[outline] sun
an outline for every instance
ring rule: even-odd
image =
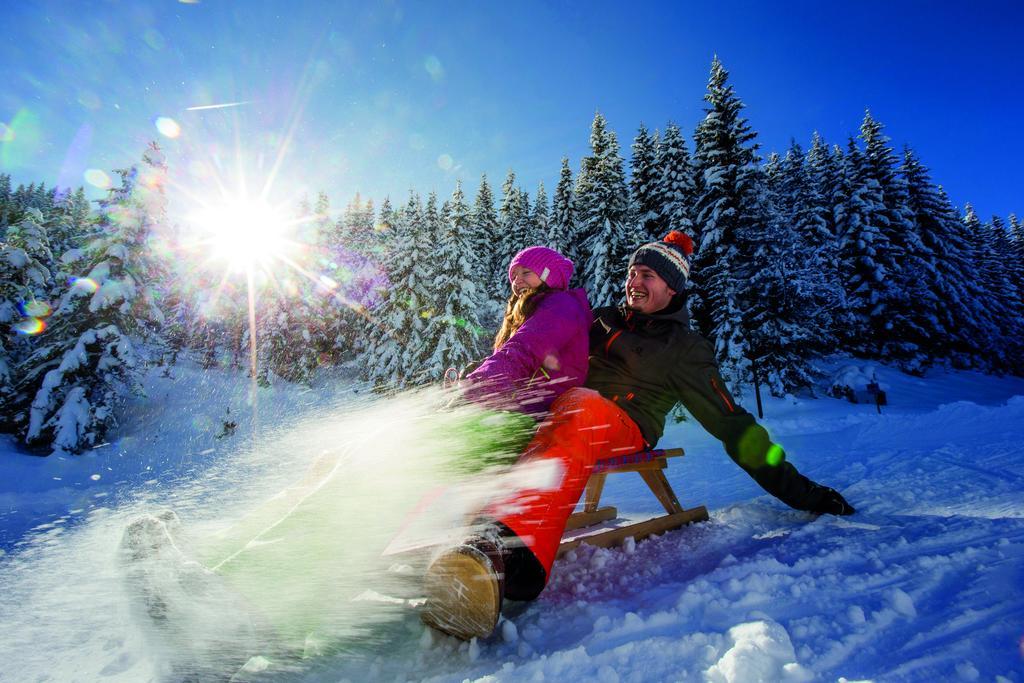
[[[289,234],[295,222],[286,218],[279,209],[260,199],[236,198],[220,204],[206,207],[196,212],[190,217],[190,221],[201,236],[199,241],[209,249],[208,257],[228,263],[230,269],[239,272],[250,272],[254,269],[268,269],[274,261],[284,259],[294,250],[295,245]]]

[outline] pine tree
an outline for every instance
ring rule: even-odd
[[[1007,235],[1008,244],[1006,252],[1008,279],[1016,285],[1016,299],[1014,306],[1013,318],[1017,321],[1018,332],[1014,339],[1013,347],[1011,356],[1012,368],[1011,372],[1018,376],[1024,376],[1024,228],[1015,214],[1010,214],[1008,218]]]
[[[985,326],[976,342],[987,353],[987,370],[1002,372],[1012,365],[1009,352],[1009,339],[1005,336],[1008,311],[1000,286],[1004,283],[994,244],[991,224],[983,224],[969,202],[964,208],[962,220],[971,249],[965,260],[971,268],[965,269],[964,276],[970,284],[984,313]]]
[[[14,210],[13,195],[11,181],[11,176],[8,174],[0,173],[0,234],[2,234],[4,229],[13,222],[12,217]]]
[[[690,308],[702,332],[713,341],[723,372],[737,390],[739,381],[747,376],[750,353],[743,322],[745,291],[754,275],[746,266],[752,254],[750,250],[769,225],[762,193],[755,134],[740,113],[744,106],[728,83],[728,74],[717,57],[713,60],[706,96],[705,118],[698,126],[695,137],[696,144],[695,161],[701,180],[700,192],[695,203],[697,232],[700,238],[691,273],[694,289]]]
[[[537,194],[535,199],[531,216],[533,229],[528,245],[547,245],[548,236],[550,232],[551,213],[547,195],[543,182],[541,181],[538,186]]]
[[[610,131],[603,116],[598,112],[593,119],[590,139],[591,155],[583,159],[577,180],[575,193],[577,202],[580,231],[584,238],[583,250],[582,279],[591,296],[591,302],[594,307],[614,304],[620,299],[629,255],[643,240],[638,229],[629,222],[629,193],[625,178],[624,165],[615,133]]]
[[[314,243],[323,250],[335,250],[341,241],[341,232],[336,224],[332,223],[330,217],[330,199],[326,192],[318,191],[316,201],[311,210],[312,213],[310,217],[313,227]],[[300,215],[299,220],[303,220],[306,216]]]
[[[891,270],[889,261],[891,254],[885,235],[878,226],[885,219],[881,191],[877,182],[866,173],[862,155],[851,138],[841,167],[836,213],[840,281],[844,289],[846,305],[836,319],[836,334],[845,348],[859,355],[877,357],[879,353],[879,339],[883,339],[887,331],[886,297],[887,279]]]
[[[86,267],[85,276],[72,284],[59,303],[43,345],[26,362],[26,370],[18,391],[32,402],[21,415],[22,434],[29,445],[49,445],[56,451],[77,452],[96,443],[117,423],[117,409],[129,390],[138,390],[141,371],[147,360],[138,341],[156,341],[163,318],[155,287],[166,274],[152,248],[166,225],[165,200],[166,165],[161,151],[153,142],[143,155],[142,166],[118,171],[122,183],[100,202],[100,234],[83,248],[81,263]]]
[[[774,204],[794,234],[793,249],[800,257],[799,263],[793,265],[794,272],[799,272],[799,295],[805,304],[801,314],[803,326],[812,331],[817,344],[813,345],[815,353],[821,353],[834,347],[832,312],[843,305],[844,297],[839,278],[837,245],[834,234],[830,232],[826,216],[829,212],[820,193],[812,171],[800,145],[794,141],[780,165],[780,181]]]
[[[408,349],[421,349],[425,317],[421,315],[431,298],[425,296],[429,283],[428,263],[419,257],[419,251],[414,245],[425,243],[426,229],[423,203],[417,195],[412,192],[404,208],[395,214],[390,237],[385,244],[385,269],[389,283],[383,290],[380,302],[371,312],[372,320],[368,337],[374,342],[367,345],[359,360],[360,369],[364,378],[374,383],[379,389],[400,388],[409,384],[408,367],[404,361]]]
[[[517,240],[510,243],[511,251],[510,257],[527,246],[538,244],[536,240],[536,232],[532,207],[529,194],[522,190],[517,190],[514,209]],[[508,261],[504,264],[507,268]]]
[[[483,286],[480,292],[482,303],[494,299],[494,276],[499,270],[496,260],[500,236],[498,216],[495,210],[493,194],[485,174],[483,174],[474,203],[472,218],[474,229],[475,241],[472,245],[478,275],[477,279]]]
[[[631,199],[631,219],[643,232],[648,240],[660,239],[664,232],[661,222],[663,196],[659,193],[661,177],[658,154],[659,143],[656,132],[653,137],[642,123],[632,145],[631,176],[629,183]]]
[[[821,351],[821,332],[828,327],[820,322],[823,314],[815,295],[818,273],[808,261],[793,226],[783,212],[772,212],[764,228],[744,251],[751,253],[747,264],[752,277],[739,292],[747,353],[757,380],[776,396],[782,396],[799,388],[813,385],[814,375],[811,363]]]
[[[53,261],[42,215],[38,209],[31,208],[25,211],[19,224],[8,227],[4,240],[0,241],[0,407],[0,424],[10,425],[17,406],[15,387],[19,380],[19,366],[32,350],[37,337],[27,336],[39,334],[44,328],[50,311],[49,295],[53,284],[51,272],[47,265]]]
[[[434,313],[427,322],[420,354],[422,360],[417,364],[424,381],[435,381],[442,378],[446,369],[450,367],[462,369],[479,354],[479,342],[482,332],[477,316],[479,291],[474,280],[476,276],[472,247],[471,215],[459,181],[449,203],[450,208],[448,221],[443,223],[434,247],[431,268],[433,279],[431,286],[434,296],[432,307]]]
[[[999,370],[1019,374],[1024,368],[1020,363],[1024,334],[1024,322],[1019,314],[1022,309],[1021,282],[1014,279],[1015,269],[1013,243],[1001,217],[995,215],[981,227],[985,244],[980,253],[980,265],[994,307],[998,314],[994,319],[998,324],[998,333],[1001,338],[1002,355],[1006,363]]]
[[[41,212],[34,208],[29,208],[19,223],[8,228],[3,242],[0,242],[0,325],[13,324],[21,315],[20,310],[27,304],[37,301],[47,302],[52,285],[52,273],[50,267],[53,261],[50,243]]]
[[[660,239],[671,230],[678,230],[694,238],[695,228],[692,218],[695,195],[694,169],[682,133],[677,125],[670,123],[667,127],[659,148],[658,159],[659,170],[657,182],[658,205],[661,211],[649,235],[651,240]]]
[[[886,260],[887,276],[882,292],[886,323],[875,339],[878,356],[899,363],[904,370],[921,373],[933,360],[928,350],[936,344],[932,337],[935,312],[942,303],[936,300],[925,284],[929,269],[929,261],[933,259],[917,232],[913,212],[909,206],[905,179],[898,173],[895,154],[888,144],[889,140],[882,132],[882,126],[867,111],[860,132],[865,145],[862,159],[864,176],[877,183],[882,196],[882,210],[877,224],[887,246]]]
[[[49,222],[48,233],[50,240],[52,252],[57,260],[68,251],[79,246],[90,230],[90,205],[81,186],[73,194],[69,194],[61,201]]]
[[[579,251],[578,246],[580,242],[578,234],[575,195],[571,168],[567,157],[563,157],[560,178],[555,191],[552,217],[547,244],[560,252],[575,263],[579,264]],[[579,265],[575,273],[574,280],[578,279]]]
[[[964,277],[964,255],[971,253],[972,248],[965,236],[960,218],[944,193],[932,183],[928,171],[908,146],[904,153],[904,160],[900,170],[906,182],[908,205],[914,215],[915,227],[930,257],[927,267],[927,276],[922,284],[931,290],[931,296],[924,300],[938,302],[931,312],[934,332],[930,349],[935,355],[951,359],[959,367],[977,366],[981,360],[977,355],[977,341],[983,337],[982,330],[987,326],[986,315],[969,286],[969,279]]]
[[[497,301],[504,300],[507,288],[507,267],[514,255],[525,246],[527,236],[524,231],[528,224],[528,209],[525,216],[522,210],[524,204],[521,191],[515,186],[515,174],[510,169],[502,186],[502,199],[498,212],[499,238],[496,245],[491,282],[491,298]]]
[[[783,160],[773,151],[762,170],[767,197],[763,203],[769,207],[767,228],[739,250],[744,253],[752,252],[747,265],[751,274],[750,279],[742,288],[743,316],[752,362],[752,369],[773,394],[778,395],[812,384],[813,375],[810,362],[833,345],[830,336],[835,299],[827,283],[820,253],[832,244],[819,233],[822,223],[819,214],[825,209],[813,201],[813,188],[803,166],[803,153],[795,143]],[[741,230],[741,241],[751,239],[750,233]]]

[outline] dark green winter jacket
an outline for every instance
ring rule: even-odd
[[[619,405],[636,423],[648,445],[653,446],[662,436],[666,417],[678,401],[711,434],[722,442],[729,456],[767,491],[792,507],[808,510],[816,509],[820,487],[803,476],[786,459],[782,449],[771,442],[767,433],[746,410],[736,404],[722,380],[711,344],[690,328],[685,305],[672,312],[647,315],[614,306],[595,309],[590,338],[589,374],[586,385]]]

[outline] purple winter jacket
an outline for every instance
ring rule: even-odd
[[[464,395],[471,400],[530,413],[545,412],[554,400],[568,389],[582,385],[586,379],[588,362],[589,331],[593,318],[585,292],[581,289],[548,291],[533,313],[502,347],[495,351],[461,382]]]

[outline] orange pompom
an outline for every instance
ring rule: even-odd
[[[663,242],[675,245],[681,248],[685,255],[689,256],[693,254],[694,246],[691,237],[686,234],[676,230],[672,230],[663,238]]]

